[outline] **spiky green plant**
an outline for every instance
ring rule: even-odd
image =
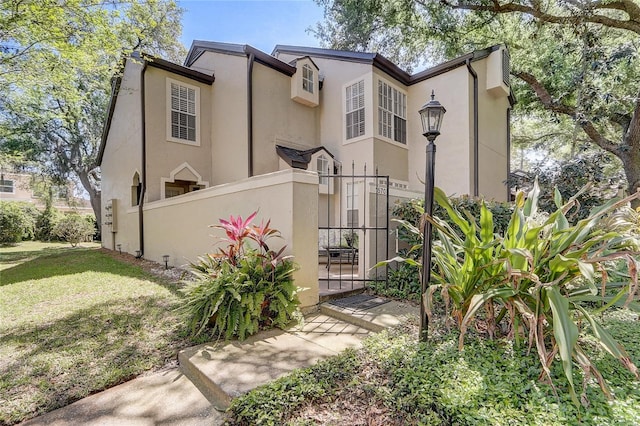
[[[451,316],[460,329],[459,348],[463,348],[465,334],[473,322],[492,336],[502,329],[506,338],[527,342],[530,349],[535,348],[542,367],[541,377],[552,381],[550,366],[559,357],[570,388],[571,397],[577,402],[572,368],[576,363],[584,373],[584,386],[590,377],[595,377],[605,394],[610,395],[606,382],[586,353],[579,338],[580,331],[590,333],[607,352],[619,360],[638,379],[638,370],[624,350],[596,320],[597,314],[613,306],[637,307],[634,297],[637,292],[638,238],[632,233],[622,232],[621,215],[616,219],[617,227],[606,226],[604,220],[639,194],[621,200],[615,199],[592,211],[587,217],[571,225],[566,215],[575,205],[575,196],[565,203],[559,192],[555,193],[556,211],[549,215],[538,215],[537,208],[539,189],[537,183],[527,196],[523,193],[517,194],[513,214],[503,238],[495,234],[492,213],[482,204],[479,224],[466,212],[461,213],[451,205],[443,191],[436,189],[434,198],[461,231],[456,231],[444,221],[428,217],[434,226],[437,237],[434,249],[432,284],[423,298],[430,316],[433,294],[439,290],[452,309]],[[419,266],[419,262],[411,259],[394,258],[403,261]],[[403,223],[413,233],[420,233],[417,227]],[[419,250],[422,246],[418,243],[411,250]],[[594,302],[600,303],[596,309],[591,309]],[[481,320],[478,315],[482,310],[485,314]]]

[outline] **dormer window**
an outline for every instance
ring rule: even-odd
[[[296,70],[291,79],[291,100],[310,107],[315,107],[319,105],[319,88],[317,84],[319,73],[319,69],[309,56],[297,59],[294,63]]]
[[[317,170],[320,177],[318,182],[322,185],[328,185],[329,181],[330,168],[329,161],[324,155],[320,155],[317,159]]]
[[[308,92],[313,94],[314,90],[314,73],[312,69],[309,65],[305,64],[302,69],[303,73],[302,86],[304,91]]]

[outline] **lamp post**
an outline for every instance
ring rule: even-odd
[[[431,267],[432,241],[432,234],[431,236],[432,224],[426,218],[431,218],[433,210],[434,179],[435,159],[436,147],[434,142],[440,131],[443,116],[446,111],[444,107],[435,99],[434,91],[432,89],[431,100],[422,107],[419,112],[421,119],[423,131],[423,135],[427,138],[428,142],[426,149],[425,194],[425,201],[424,206],[425,216],[423,220],[423,238],[421,294],[420,315],[421,319],[419,340],[426,343],[428,336],[428,318],[426,314],[425,300],[428,287],[430,283]]]
[[[163,255],[162,257],[165,264],[165,270],[169,269],[168,268],[168,263],[170,256],[168,255]]]

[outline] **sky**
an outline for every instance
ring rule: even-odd
[[[184,9],[182,43],[189,49],[193,40],[202,40],[243,44],[248,44],[270,54],[276,44],[283,44],[319,47],[319,41],[305,30],[323,19],[323,9],[311,0],[239,0],[233,1],[211,0],[192,0],[177,2]]]

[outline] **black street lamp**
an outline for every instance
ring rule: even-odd
[[[419,113],[422,121],[423,135],[427,138],[428,142],[426,149],[425,194],[425,202],[424,204],[425,216],[431,218],[433,210],[434,176],[436,147],[434,142],[437,136],[440,135],[440,129],[443,117],[446,111],[444,107],[435,99],[434,91],[432,89],[431,100],[420,109]],[[419,341],[427,342],[428,335],[428,319],[425,306],[427,290],[430,282],[431,268],[432,242],[432,234],[431,236],[432,224],[425,218],[423,228],[422,272],[420,316],[421,318]]]

